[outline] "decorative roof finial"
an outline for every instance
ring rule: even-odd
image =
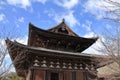
[[[63,17],[62,22],[65,22],[65,19]]]

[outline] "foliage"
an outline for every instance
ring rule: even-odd
[[[15,73],[11,73],[8,78],[8,80],[25,80],[21,77],[17,76],[17,74]]]
[[[24,78],[17,76],[17,74],[15,72],[11,72],[7,74],[8,75],[3,78],[1,79],[0,80],[24,80]]]

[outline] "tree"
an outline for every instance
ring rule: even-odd
[[[0,78],[3,77],[9,71],[10,65],[9,66],[7,66],[7,63],[5,62],[5,58],[6,58],[8,52],[7,52],[7,49],[5,45],[4,39],[5,40],[6,35],[8,35],[8,33],[5,31],[4,27],[3,28],[2,27],[0,32]],[[9,68],[8,68],[9,67]]]
[[[24,80],[24,79],[18,76],[17,75],[17,74],[13,72],[12,74],[12,72],[10,73],[9,74],[6,80]]]
[[[0,27],[0,80],[4,78],[5,76],[6,78],[7,72],[8,74],[11,69],[12,65],[13,64],[7,61],[9,61],[8,58],[9,54],[8,56],[8,50],[5,43],[5,38],[6,40],[8,36],[10,39],[16,39],[21,35],[18,35],[18,32],[14,27],[10,29],[9,27]],[[17,35],[16,36],[16,34],[17,34]]]
[[[104,14],[103,18],[106,19],[111,20],[117,22],[119,22],[120,20],[120,0],[103,0],[104,2],[104,4],[101,4],[101,7],[104,8],[106,15],[106,17]]]
[[[101,51],[105,54],[107,54],[109,58],[113,60],[117,65],[119,69],[119,70],[111,67],[113,69],[118,73],[120,73],[120,31],[120,27],[115,27],[114,29],[116,30],[112,31],[115,33],[108,33],[104,34],[104,41],[101,41],[101,43],[102,43],[104,48],[101,49]],[[113,67],[114,67],[114,66],[113,65]]]
[[[105,10],[106,16],[104,14],[103,18],[109,20],[113,21],[116,25],[113,27],[111,31],[107,30],[105,31],[103,35],[104,37],[104,41],[101,40],[101,42],[103,46],[102,50],[101,48],[100,51],[109,57],[114,63],[114,65],[109,65],[108,67],[116,73],[118,77],[119,76],[120,78],[120,0],[116,1],[118,0],[105,0],[103,1],[107,4],[105,5],[106,4],[102,4],[102,6]]]

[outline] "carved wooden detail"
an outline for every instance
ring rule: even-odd
[[[80,60],[80,61],[75,60],[77,61],[75,61],[67,59],[62,60],[55,58],[51,59],[53,58],[47,57],[38,57],[38,59],[35,59],[33,63],[34,63],[33,66],[34,67],[36,67],[48,69],[58,69],[73,70],[88,70],[95,71],[96,70],[94,65],[90,63],[85,63],[85,62]],[[40,59],[42,60],[37,60]]]

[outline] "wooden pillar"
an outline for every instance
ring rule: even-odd
[[[87,71],[85,69],[83,72],[83,80],[88,80]]]
[[[31,71],[30,80],[34,80],[34,69],[31,69]]]
[[[45,72],[45,80],[48,80],[49,76],[48,78],[49,75],[47,69]]]
[[[63,77],[64,79],[64,74],[65,73],[61,72],[59,74],[59,80],[64,80]]]
[[[76,71],[74,71],[70,74],[72,74],[72,80],[76,80],[77,75],[76,77]]]

